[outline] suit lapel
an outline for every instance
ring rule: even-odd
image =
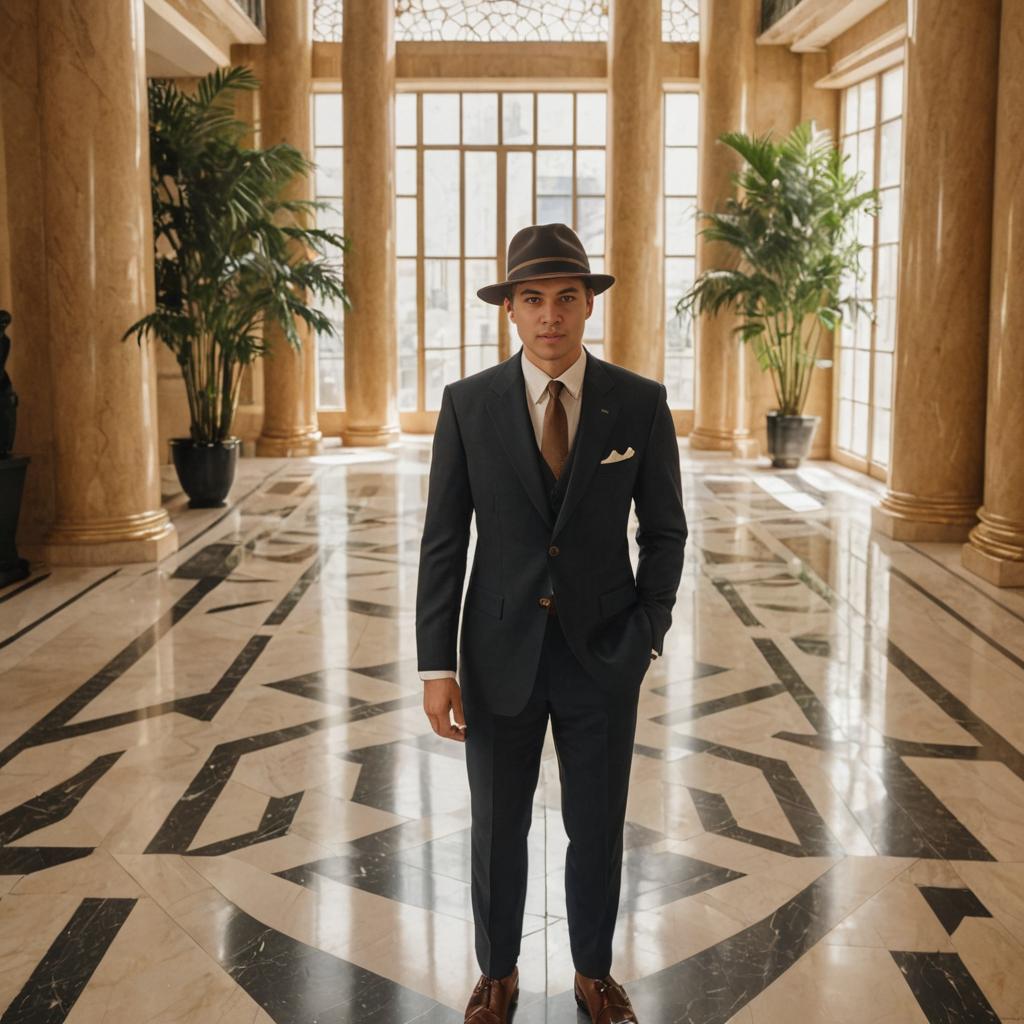
[[[498,436],[528,496],[546,523],[551,526],[551,511],[538,460],[536,438],[526,402],[525,385],[521,363],[524,354],[521,348],[514,356],[507,360],[491,385],[487,406]],[[576,448],[563,502],[552,530],[552,539],[559,533],[578,505],[599,463],[622,405],[612,392],[614,381],[604,368],[603,363],[588,351],[582,393],[582,405],[574,443]]]
[[[552,540],[561,531],[581,500],[606,448],[606,444],[620,411],[620,401],[613,395],[614,381],[604,368],[603,363],[588,351],[582,393],[582,403],[575,441],[576,450],[564,498],[552,532]]]
[[[526,403],[525,382],[521,368],[522,348],[517,354],[505,361],[502,369],[491,386],[487,407],[499,438],[526,492],[545,522],[551,525],[551,512],[536,454],[537,444],[533,426]]]

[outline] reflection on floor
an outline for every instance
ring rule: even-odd
[[[475,977],[468,867],[469,801],[461,746],[434,736],[423,716],[414,650],[414,594],[430,440],[407,437],[395,451],[344,450],[303,461],[244,460],[228,510],[187,511],[171,471],[163,479],[183,547],[158,566],[43,571],[0,593],[0,1022],[393,1023],[459,1022]],[[895,543],[869,530],[878,484],[826,462],[786,472],[691,451],[681,448],[690,536],[673,629],[643,685],[631,786],[614,974],[627,987],[642,1022],[975,1022],[1024,1019],[1024,592],[995,590],[959,568],[959,546]],[[534,818],[517,1022],[578,1022],[566,928],[557,765],[549,736]]]

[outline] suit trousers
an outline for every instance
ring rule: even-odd
[[[505,978],[514,968],[520,952],[528,873],[527,839],[549,715],[559,770],[562,818],[568,840],[564,879],[571,952],[575,968],[587,977],[603,977],[611,971],[613,935],[619,903],[624,822],[640,689],[631,684],[611,693],[583,670],[567,643],[557,616],[550,615],[531,695],[522,712],[511,716],[491,714],[467,687],[462,694],[467,731],[465,750],[471,798],[471,892],[475,931],[475,950],[482,974]]]

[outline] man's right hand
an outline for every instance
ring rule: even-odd
[[[443,737],[461,741],[465,741],[466,729],[460,687],[455,677],[424,680],[424,710],[435,733]],[[454,711],[454,726],[451,720],[451,711]]]

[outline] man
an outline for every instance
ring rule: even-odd
[[[527,836],[549,715],[558,758],[563,820],[569,840],[565,866],[566,900],[576,1000],[596,1024],[637,1021],[625,991],[611,978],[612,940],[619,899],[624,820],[639,691],[651,659],[661,653],[681,575],[686,535],[677,441],[663,385],[590,355],[581,344],[595,296],[615,282],[611,275],[591,273],[586,253],[572,229],[559,223],[524,227],[509,242],[507,279],[476,292],[486,303],[503,304],[522,341],[522,349],[504,362],[444,387],[434,439],[417,590],[416,629],[419,673],[424,680],[424,709],[436,734],[464,742],[471,795],[472,898],[476,954],[482,973],[467,1005],[465,1020],[478,1024],[503,1024],[519,993],[518,967],[527,877]],[[456,679],[457,636],[472,514],[478,531],[458,647],[461,685]],[[633,500],[637,510],[639,558],[635,582],[628,549],[627,523]]]

